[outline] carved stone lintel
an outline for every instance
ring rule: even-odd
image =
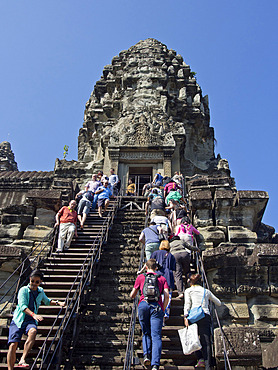
[[[120,152],[119,159],[124,160],[163,160],[163,152],[156,151],[156,152],[147,151],[143,151],[141,152]]]

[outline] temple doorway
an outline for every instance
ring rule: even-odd
[[[146,183],[150,183],[152,180],[153,172],[153,168],[151,167],[129,167],[129,177],[133,180],[136,185],[136,195],[142,195],[142,191],[143,187]]]

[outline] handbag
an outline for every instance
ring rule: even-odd
[[[193,324],[189,326],[178,330],[179,335],[184,355],[188,355],[192,353],[201,349],[202,347],[199,339],[198,332],[198,328],[197,324]]]
[[[158,233],[154,230],[149,227],[148,228],[155,233],[158,237],[159,241],[165,240],[165,238],[163,234]]]
[[[206,288],[205,290],[204,288],[204,293],[202,301],[200,306],[193,308],[189,311],[189,314],[187,318],[190,322],[190,323],[194,323],[200,320],[205,317],[205,314],[203,310],[202,305],[205,295]]]

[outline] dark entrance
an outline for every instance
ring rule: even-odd
[[[146,183],[150,183],[152,180],[152,176],[153,168],[151,167],[129,167],[129,178],[130,178],[135,182],[136,186],[136,195],[142,195],[142,191],[143,187]]]

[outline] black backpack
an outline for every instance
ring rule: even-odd
[[[145,280],[142,293],[144,297],[144,299],[147,303],[152,302],[158,302],[159,299],[161,294],[160,293],[158,283],[158,279],[159,275],[151,273],[146,274],[144,272]]]

